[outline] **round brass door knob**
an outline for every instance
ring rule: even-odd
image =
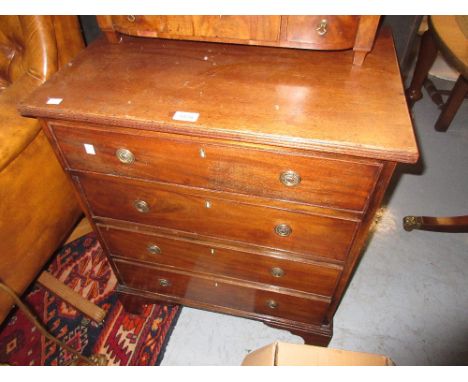
[[[133,153],[129,150],[124,148],[120,148],[116,150],[116,156],[121,163],[127,164],[131,164],[135,161],[135,157]]]
[[[270,309],[274,309],[278,308],[279,304],[279,303],[274,300],[268,300],[266,303],[266,304]]]
[[[271,268],[270,272],[272,276],[279,278],[279,277],[283,277],[285,274],[284,270],[282,268],[278,267],[274,267],[272,268]]]
[[[297,172],[290,170],[281,173],[280,178],[280,182],[284,185],[288,187],[293,187],[299,185],[301,181],[301,177],[300,176]]]
[[[165,279],[160,279],[159,282],[160,286],[163,287],[167,287],[171,285],[169,280]]]
[[[286,237],[288,236],[292,233],[292,229],[289,225],[285,224],[278,224],[275,228],[275,233],[280,236],[282,237]]]
[[[153,244],[149,244],[147,247],[148,252],[155,255],[161,253],[161,250],[157,245]]]
[[[141,213],[148,213],[150,210],[149,204],[146,201],[142,200],[138,200],[134,201],[134,206],[137,211]]]

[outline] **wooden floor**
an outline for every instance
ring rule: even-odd
[[[87,218],[83,217],[66,240],[65,244],[66,244],[90,232],[92,232],[92,228]]]

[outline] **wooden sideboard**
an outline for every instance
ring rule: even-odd
[[[307,343],[326,345],[331,340],[333,317],[359,260],[375,213],[381,202],[397,162],[415,163],[419,156],[390,33],[383,30],[363,66],[354,66],[352,50],[330,52],[123,36],[119,44],[96,41],[19,106],[24,115],[38,117],[64,169],[68,172],[83,206],[118,277],[120,294],[125,307],[132,311],[145,302],[163,301],[256,319],[303,336]]]

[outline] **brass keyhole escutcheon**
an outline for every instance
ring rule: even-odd
[[[116,150],[116,156],[121,163],[127,164],[131,164],[135,161],[135,157],[133,153],[129,150],[124,148],[120,148]]]
[[[328,31],[328,23],[326,19],[322,19],[315,29],[320,36],[325,36]]]
[[[161,249],[155,244],[149,244],[147,247],[148,252],[154,255],[161,254]]]
[[[275,228],[275,233],[280,236],[282,237],[286,237],[288,236],[292,233],[292,229],[289,225],[282,223],[284,224],[278,224]]]
[[[266,302],[266,304],[270,309],[274,309],[278,308],[279,304],[275,300],[271,299]]]
[[[281,173],[280,178],[280,182],[284,185],[288,187],[293,187],[299,185],[302,179],[298,173],[292,170],[288,170]]]
[[[162,287],[167,287],[171,285],[169,280],[165,279],[160,279],[159,281],[159,285]]]
[[[146,201],[142,200],[138,200],[134,201],[134,206],[137,211],[141,213],[148,213],[150,209],[149,205]]]
[[[133,23],[134,21],[135,23],[136,17],[133,15],[128,15],[127,18],[128,21]]]
[[[272,276],[279,278],[279,277],[283,277],[285,274],[284,270],[282,268],[278,267],[274,267],[272,268],[271,268],[270,272]]]

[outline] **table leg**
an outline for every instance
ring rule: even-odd
[[[457,80],[453,89],[447,101],[444,105],[440,115],[435,125],[435,129],[438,131],[446,131],[463,101],[468,91],[468,82],[461,74]]]
[[[429,71],[433,64],[437,56],[438,49],[431,31],[429,30],[423,34],[417,62],[411,83],[409,87],[406,91],[407,100],[410,107],[417,101],[422,98],[422,94],[421,89],[427,76]]]

